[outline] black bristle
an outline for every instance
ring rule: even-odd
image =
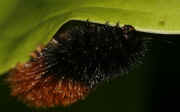
[[[47,68],[48,74],[54,74],[61,78],[63,77],[70,78],[74,80],[84,82],[91,87],[102,81],[111,79],[114,77],[121,76],[125,72],[129,71],[130,66],[138,62],[139,58],[143,57],[145,48],[145,43],[143,37],[137,35],[135,30],[132,26],[128,25],[122,26],[124,27],[114,26],[114,27],[107,24],[100,24],[83,21],[73,20],[64,24],[59,30],[48,44],[43,51],[43,54],[48,65]]]

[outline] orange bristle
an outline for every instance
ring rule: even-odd
[[[17,64],[16,68],[12,70],[11,71],[9,76],[7,80],[10,84],[10,88],[12,89],[12,93],[11,91],[12,96],[17,96],[18,98],[31,106],[40,107],[51,107],[60,105],[63,106],[67,106],[81,99],[85,99],[83,98],[88,94],[89,90],[88,86],[80,82],[74,81],[70,79],[57,78],[56,76],[51,74],[44,76],[45,72],[46,72],[44,63],[44,59],[42,55],[41,57],[37,57],[39,61],[31,61],[27,63],[23,64]]]

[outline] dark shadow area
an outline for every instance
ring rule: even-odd
[[[147,68],[145,68],[146,73],[143,74],[146,75],[146,82],[147,80],[146,91],[145,97],[146,105],[146,111],[153,112],[159,112],[168,111],[179,112],[180,110],[179,106],[180,102],[179,103],[180,97],[180,91],[179,93],[180,85],[180,80],[179,82],[180,76],[180,71],[179,67],[180,61],[180,51],[179,53],[180,47],[180,39],[178,38],[169,38],[167,41],[159,39],[160,40],[154,40],[152,43],[152,48],[149,53],[147,62]]]

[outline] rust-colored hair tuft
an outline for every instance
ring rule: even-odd
[[[84,84],[80,82],[74,81],[71,79],[60,78],[60,79],[56,77],[52,74],[44,75],[46,72],[44,58],[43,56],[37,57],[39,56],[41,52],[37,50],[38,51],[33,52],[32,54],[33,60],[27,63],[23,64],[17,64],[16,68],[12,70],[11,71],[9,76],[7,80],[10,84],[10,88],[12,89],[12,93],[11,91],[12,96],[17,96],[18,98],[31,106],[40,107],[51,107],[60,105],[63,106],[67,106],[75,102],[80,99],[82,99],[88,94],[89,88]]]

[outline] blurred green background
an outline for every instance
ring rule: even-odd
[[[122,24],[132,24],[138,29],[157,31],[157,32],[161,31],[165,32],[180,31],[180,24],[179,19],[180,15],[179,0],[153,0],[149,1],[143,0],[112,0],[111,2],[104,0],[58,0],[33,0],[29,1],[19,0],[5,0],[7,1],[0,0],[0,73],[4,74],[8,69],[14,66],[17,62],[28,60],[29,53],[42,43],[46,43],[63,23],[71,19],[79,19],[83,20],[90,19],[91,21],[104,23],[109,20],[114,25],[118,20]],[[149,51],[142,64],[135,67],[130,72],[126,78],[122,79],[116,79],[111,82],[103,84],[96,89],[96,91],[92,92],[86,100],[79,102],[67,108],[60,107],[49,109],[36,109],[30,108],[20,102],[18,102],[16,98],[9,96],[9,91],[6,84],[3,80],[7,75],[2,75],[0,78],[0,111],[13,112],[11,111],[24,112],[102,112],[154,112],[156,111],[161,112],[169,109],[171,111],[178,111],[179,107],[180,95],[178,91],[180,89],[179,85],[180,73],[179,69],[180,57],[179,48],[180,50],[180,39],[176,38],[169,38],[168,41],[160,40],[154,40],[149,45]]]

